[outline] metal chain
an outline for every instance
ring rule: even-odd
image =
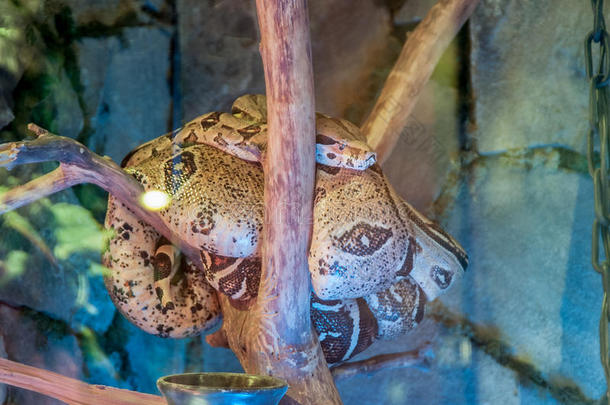
[[[610,37],[606,29],[603,11],[603,0],[591,0],[594,17],[594,28],[585,38],[585,55],[586,71],[590,84],[590,98],[589,102],[590,110],[590,127],[588,135],[588,148],[587,152],[589,172],[594,181],[594,205],[595,219],[593,223],[592,248],[592,265],[597,272],[602,274],[602,280],[604,292],[599,326],[600,344],[600,357],[606,379],[607,386],[604,404],[610,405],[610,365],[608,324],[610,316],[608,300],[610,291],[610,178],[610,148],[608,143],[610,139],[609,83],[610,79]],[[604,251],[604,259],[600,262],[600,240]],[[596,147],[600,149],[599,160],[595,155]]]

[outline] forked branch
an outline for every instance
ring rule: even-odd
[[[173,233],[156,212],[148,210],[139,203],[144,190],[137,181],[109,159],[101,157],[73,139],[54,135],[32,123],[28,128],[39,136],[35,140],[15,142],[0,145],[0,166],[10,169],[14,166],[31,163],[54,161],[60,162],[60,166],[52,172],[10,190],[0,196],[0,214],[30,203],[35,200],[78,184],[85,183],[95,184],[112,194],[134,212],[138,217],[152,225],[163,235],[181,248],[184,253],[196,262],[200,261],[198,250],[190,245],[177,234]]]

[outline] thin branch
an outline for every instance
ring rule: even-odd
[[[347,379],[359,375],[371,375],[383,370],[387,370],[410,367],[416,367],[421,369],[428,370],[431,358],[433,357],[430,343],[416,350],[387,354],[378,355],[361,361],[347,362],[335,367],[331,371],[335,381]]]
[[[409,36],[398,59],[388,77],[380,95],[372,111],[362,126],[362,131],[366,136],[369,144],[377,153],[378,162],[382,162],[389,156],[408,120],[410,114],[418,99],[419,94],[429,79],[444,51],[478,4],[478,0],[440,0],[429,12],[425,18]]]
[[[60,166],[53,171],[18,187],[13,188],[0,196],[0,214],[14,209],[51,194],[81,183],[91,183],[97,185],[112,194],[133,211],[135,215],[150,224],[160,233],[179,246],[182,252],[197,263],[201,262],[197,248],[190,245],[179,235],[172,232],[158,213],[144,208],[140,203],[140,198],[144,190],[136,180],[125,172],[115,163],[92,152],[83,145],[72,139],[54,135],[39,127],[32,124],[28,127],[39,135],[36,140],[15,142],[0,145],[0,167],[12,168],[18,165],[50,161],[60,161]]]
[[[64,172],[65,168],[61,164],[60,167],[25,184],[12,188],[2,195],[0,201],[0,215],[31,203],[37,200],[71,187],[79,183],[77,179],[68,175]]]
[[[40,393],[72,405],[166,405],[165,400],[159,396],[99,385],[93,385],[52,372],[0,358],[0,382]]]

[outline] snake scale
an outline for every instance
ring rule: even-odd
[[[257,295],[261,272],[260,241],[263,224],[263,174],[261,162],[265,155],[267,127],[265,97],[248,95],[236,99],[231,114],[215,112],[198,117],[181,128],[142,145],[124,159],[122,166],[148,190],[161,191],[170,197],[170,204],[159,212],[167,225],[199,248],[206,271],[200,271],[168,241],[113,197],[109,198],[106,227],[114,230],[102,263],[111,270],[104,281],[114,303],[124,316],[143,330],[164,337],[183,337],[211,331],[222,320],[216,292],[227,295],[234,304],[254,299]],[[376,339],[392,339],[414,328],[423,317],[425,303],[449,288],[467,267],[468,258],[458,243],[435,223],[425,218],[398,196],[389,184],[357,127],[347,121],[316,114],[316,174],[313,231],[308,263],[312,282],[311,317],[328,363],[343,362],[368,347]]]

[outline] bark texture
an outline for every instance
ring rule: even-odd
[[[307,260],[311,231],[315,169],[315,112],[308,15],[305,0],[257,0],[257,10],[261,34],[261,51],[265,72],[269,130],[268,151],[264,160],[265,182],[265,221],[261,283],[257,302],[245,313],[234,308],[221,296],[224,320],[223,329],[229,345],[236,354],[245,370],[251,373],[272,374],[287,380],[290,388],[282,403],[309,404],[341,404],[340,399],[310,320],[310,284]]]

